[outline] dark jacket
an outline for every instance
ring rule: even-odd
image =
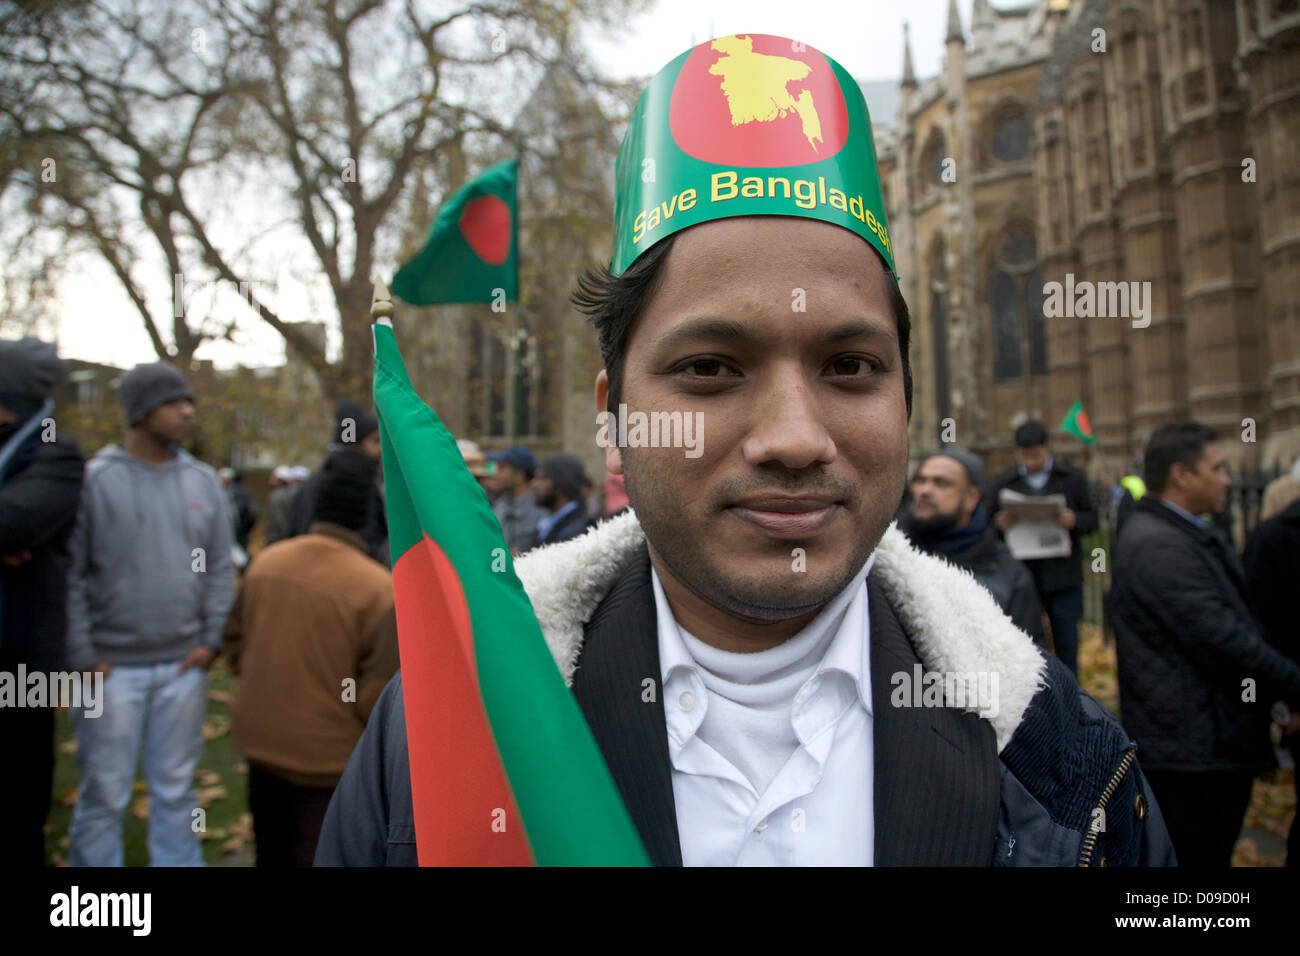
[[[1243,560],[1246,579],[1248,604],[1252,612],[1263,627],[1264,635],[1271,645],[1294,662],[1300,662],[1300,625],[1295,604],[1296,590],[1300,582],[1300,499],[1277,515],[1261,523],[1248,540]],[[1288,700],[1291,711],[1300,711],[1300,697],[1291,696]]]
[[[41,442],[38,430],[18,457],[26,462],[0,476],[0,557],[30,554],[30,560],[0,563],[0,649],[21,659],[32,669],[55,670],[63,669],[67,621],[67,581],[70,562],[69,541],[76,519],[83,479],[84,459],[74,439],[55,427],[55,441]]]
[[[1175,860],[1162,817],[1134,759],[1134,745],[1112,717],[1078,688],[1065,666],[1037,652],[1024,636],[1010,628],[984,592],[944,564],[917,554],[891,529],[889,546],[868,577],[874,761],[875,865],[1171,865]],[[571,688],[653,864],[682,864],[663,702],[642,700],[644,675],[660,675],[655,604],[648,555],[643,542],[626,556],[611,557],[613,578],[581,628],[581,650]],[[330,804],[318,846],[316,865],[415,865],[417,858],[401,672],[385,690]],[[1021,706],[995,733],[995,722],[958,707],[894,707],[891,677],[920,665],[916,643],[901,619],[909,613],[889,596],[901,573],[931,621],[943,618],[944,596],[952,594],[957,614],[974,605],[980,620],[948,629],[946,639],[958,644],[981,633],[1006,652],[1024,695]],[[534,607],[547,608],[547,595],[565,593],[574,607],[584,586],[557,570],[567,553],[582,552],[581,577],[601,575],[602,539],[626,535],[633,514],[602,523],[578,548],[564,546],[526,558],[517,566],[524,584],[534,581]],[[999,753],[996,732],[1010,735]],[[548,563],[540,572],[527,567],[528,561]]]
[[[1150,494],[1137,503],[1115,547],[1109,605],[1117,642],[1122,723],[1140,744],[1146,768],[1175,771],[1263,770],[1274,765],[1267,733],[1270,704],[1268,682],[1289,697],[1300,694],[1300,667],[1267,644],[1248,608],[1243,570],[1230,542],[1214,528],[1199,528]],[[1253,700],[1247,690],[1246,680],[1255,681]]]
[[[943,558],[953,565],[970,571],[977,581],[993,595],[994,599],[1017,627],[1033,638],[1036,644],[1046,647],[1046,634],[1043,624],[1043,609],[1030,573],[1023,563],[1015,559],[1000,538],[994,525],[990,521],[982,534],[968,547],[953,554],[945,554],[932,547],[928,539],[915,533],[914,529],[905,529],[913,543],[921,550]]]
[[[552,544],[574,538],[582,534],[592,525],[581,500],[577,507],[552,527],[544,538],[540,538],[537,542],[537,546]]]
[[[239,481],[233,481],[226,490],[230,505],[234,539],[242,549],[247,550],[251,530],[255,524],[259,515],[259,510],[255,497],[250,490]]]
[[[281,486],[272,490],[263,514],[263,548],[290,536],[296,486]]]
[[[1081,588],[1082,581],[1082,565],[1081,542],[1083,536],[1097,529],[1098,521],[1085,476],[1077,469],[1054,459],[1045,487],[1036,492],[1015,467],[998,476],[987,489],[984,503],[992,520],[1000,509],[997,497],[1003,488],[1025,495],[1064,494],[1067,507],[1076,514],[1076,524],[1070,531],[1071,552],[1067,557],[1028,560],[1024,562],[1033,577],[1040,596]]]
[[[386,511],[380,483],[383,479],[377,479],[369,507],[366,523],[361,533],[367,544],[367,553],[386,567],[390,565]],[[294,493],[292,516],[288,537],[309,533],[308,529],[315,520],[315,507],[323,477],[324,465],[298,485]]]

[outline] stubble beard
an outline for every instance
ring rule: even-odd
[[[682,518],[682,512],[671,507],[673,491],[661,497],[651,491],[641,494],[644,489],[668,488],[642,472],[637,454],[629,455],[630,448],[621,450],[627,494],[643,530],[652,553],[679,582],[714,607],[740,620],[758,623],[779,622],[815,612],[829,603],[858,575],[886,531],[893,516],[892,509],[876,519],[855,539],[860,543],[850,551],[837,570],[818,577],[794,569],[794,548],[804,548],[808,562],[818,561],[817,550],[804,541],[792,539],[772,543],[787,549],[773,570],[757,579],[739,579],[725,573],[725,554],[713,560],[707,552],[704,534]],[[891,500],[901,497],[901,486]]]

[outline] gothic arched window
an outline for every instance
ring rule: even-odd
[[[936,402],[940,424],[951,415],[951,405],[948,352],[948,286],[945,247],[941,237],[936,240],[930,255],[931,307],[931,326]]]
[[[1002,381],[1023,377],[1027,362],[1030,375],[1044,375],[1047,371],[1045,326],[1042,307],[1043,293],[1042,273],[1037,264],[1036,241],[1032,231],[1026,228],[1017,228],[1007,233],[994,253],[990,265],[988,293],[991,306],[995,380]]]
[[[922,155],[919,171],[920,186],[922,192],[938,187],[944,184],[945,161],[947,157],[945,141],[941,133],[937,129],[932,132]]]
[[[1018,107],[1011,107],[1002,111],[994,122],[989,147],[990,154],[995,161],[1006,163],[1022,161],[1030,155],[1030,122],[1024,110]]]

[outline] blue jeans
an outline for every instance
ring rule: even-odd
[[[203,744],[202,729],[206,711],[207,673],[196,666],[178,674],[179,662],[142,666],[116,665],[103,683],[103,710],[98,718],[86,717],[81,707],[71,709],[71,720],[77,736],[77,762],[82,779],[70,830],[71,844],[69,863],[73,866],[123,866],[122,822],[131,797],[139,748],[143,741],[143,766],[150,802],[148,845],[150,864],[156,866],[203,866],[201,846],[192,825],[197,804],[192,784]]]
[[[1068,667],[1077,678],[1078,627],[1083,611],[1083,598],[1081,589],[1078,588],[1041,596],[1049,619],[1056,656]]]

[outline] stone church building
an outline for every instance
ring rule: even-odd
[[[1055,428],[1076,400],[1082,400],[1098,441],[1090,448],[1059,432],[1054,447],[1096,475],[1124,473],[1146,435],[1162,422],[1191,417],[1217,428],[1230,459],[1241,465],[1288,463],[1300,453],[1300,0],[1042,0],[1017,9],[996,9],[986,0],[975,0],[969,29],[950,0],[943,71],[919,83],[906,48],[897,128],[877,132],[877,146],[904,293],[912,310],[916,396],[911,438],[917,452],[946,439],[970,445],[996,468],[1011,462],[1011,431],[1031,416]],[[1101,290],[1094,306],[1043,309],[1046,283]]]

